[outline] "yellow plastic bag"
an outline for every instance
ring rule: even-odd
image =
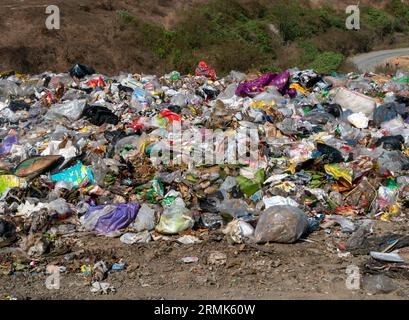
[[[343,184],[347,183],[347,185],[345,186],[352,187],[353,177],[352,179],[353,173],[352,169],[345,167],[341,167],[341,165],[337,164],[328,164],[324,166],[326,173],[332,176],[337,180]]]
[[[20,187],[25,181],[25,180],[14,175],[0,175],[0,195],[4,193],[8,188]]]
[[[306,95],[307,94],[307,90],[306,90],[297,83],[292,83],[290,86],[290,88],[295,89],[302,94]]]

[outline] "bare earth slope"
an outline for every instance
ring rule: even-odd
[[[122,32],[117,21],[117,10],[126,10],[132,15],[149,19],[168,25],[172,22],[174,12],[183,6],[189,5],[191,1],[154,0],[149,1],[133,0],[54,0],[53,4],[58,5],[61,11],[61,29],[52,31],[46,29],[45,24],[46,17],[45,8],[50,5],[50,1],[38,0],[3,0],[0,4],[0,63],[0,69],[12,68],[24,72],[42,72],[46,70],[65,71],[72,64],[77,61],[94,66],[101,72],[118,72],[122,70],[133,71],[155,71],[156,67],[155,63],[134,40],[131,32]]]
[[[47,70],[58,71],[65,71],[74,63],[78,61],[93,66],[100,72],[112,74],[121,71],[163,73],[163,62],[143,48],[131,29],[121,30],[117,17],[117,10],[126,10],[133,16],[161,23],[164,27],[173,25],[179,16],[177,12],[181,9],[209,0],[151,0],[147,1],[137,0],[55,0],[51,3],[60,7],[62,18],[60,31],[48,31],[45,26],[46,15],[44,10],[51,2],[46,0],[1,0],[0,5],[0,70],[13,69],[23,72],[37,73]],[[371,1],[365,0],[360,3],[382,7],[387,2],[383,0]],[[303,0],[306,5],[320,6],[329,0]],[[351,4],[347,1],[335,1],[336,5],[340,10]]]

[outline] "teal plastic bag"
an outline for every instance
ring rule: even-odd
[[[51,175],[51,179],[56,182],[61,181],[65,181],[70,183],[74,187],[84,186],[90,183],[94,183],[94,177],[90,167],[83,165],[80,160],[76,165],[70,168],[57,174]]]

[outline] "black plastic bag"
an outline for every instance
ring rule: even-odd
[[[81,79],[88,75],[92,75],[95,74],[95,70],[93,68],[85,66],[80,64],[75,64],[69,71],[69,73],[71,77],[75,77],[79,79]]]
[[[342,155],[339,151],[332,147],[321,143],[317,143],[317,149],[322,155],[322,163],[327,164],[337,163],[341,163],[345,161]]]
[[[399,115],[405,117],[406,111],[406,107],[404,104],[394,103],[388,103],[381,105],[375,109],[373,117],[374,123],[378,126],[382,125],[381,124],[381,123],[389,121],[395,118]]]
[[[30,105],[23,101],[19,101],[15,100],[17,101],[11,101],[8,107],[11,111],[15,112],[23,110],[28,111],[30,109]]]
[[[374,147],[378,147],[382,145],[385,150],[390,150],[388,151],[397,150],[402,150],[403,145],[405,141],[402,135],[399,135],[395,136],[389,136],[383,137],[377,140]]]
[[[343,112],[343,111],[340,105],[339,104],[335,104],[325,103],[321,106],[323,106],[324,111],[332,115],[336,118],[340,118],[342,116]]]
[[[118,124],[119,120],[118,116],[117,116],[111,111],[107,108],[102,106],[91,106],[87,105],[84,109],[82,116],[88,119],[91,123],[95,125],[100,126],[106,123],[115,125]]]

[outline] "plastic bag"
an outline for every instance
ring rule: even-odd
[[[348,121],[354,126],[359,129],[364,129],[368,127],[369,122],[369,118],[365,116],[366,115],[360,112],[361,113],[355,113],[348,116]]]
[[[121,236],[120,239],[121,242],[130,245],[136,243],[147,243],[151,241],[153,239],[152,238],[151,234],[147,231],[142,231],[144,232],[134,233],[126,233]]]
[[[65,181],[70,183],[72,187],[84,186],[90,183],[94,183],[94,177],[91,168],[83,165],[79,160],[76,165],[62,172],[52,175],[51,179],[56,182],[61,181]]]
[[[274,197],[263,197],[263,202],[265,205],[265,207],[266,209],[274,206],[281,205],[298,207],[300,206],[297,202],[292,199],[288,197],[276,196],[272,196]]]
[[[229,242],[241,244],[239,243],[243,243],[244,239],[252,237],[254,234],[254,228],[248,223],[242,220],[238,219],[237,219],[230,222],[223,231],[223,232],[227,237]]]
[[[54,120],[63,118],[67,118],[69,120],[74,121],[78,120],[81,116],[86,105],[86,99],[71,101],[66,101],[61,104],[56,104],[51,107],[45,116],[45,119],[50,120]]]
[[[193,218],[189,214],[189,210],[185,206],[184,201],[180,198],[176,198],[170,206],[166,207],[156,227],[156,231],[163,234],[176,234],[185,230],[193,227],[194,223]]]
[[[103,205],[94,207],[90,207],[85,215],[81,219],[82,225],[88,230],[94,230],[100,233],[104,234],[108,236],[112,236],[116,235],[118,230],[128,227],[135,219],[139,210],[140,205],[135,203],[122,203],[118,204]]]
[[[296,95],[296,89],[289,89],[289,79],[290,75],[288,71],[286,71],[279,74],[266,74],[252,81],[246,82],[239,85],[236,90],[236,95],[241,97],[252,96],[257,93],[262,92],[264,87],[269,86],[275,86],[279,90],[281,94],[288,94],[293,97]]]
[[[257,224],[255,232],[255,238],[257,243],[275,242],[282,243],[294,243],[308,230],[309,224],[307,215],[301,210],[293,206],[273,206],[263,212]]]
[[[81,116],[84,117],[93,124],[99,126],[100,126],[106,123],[115,125],[118,124],[119,120],[118,116],[117,116],[110,110],[106,107],[102,106],[90,106],[86,105],[83,109]]]
[[[7,246],[8,246],[17,239],[16,228],[16,226],[10,222],[2,219],[0,219],[0,248]]]
[[[2,144],[1,142],[0,151],[0,155],[4,155],[9,154],[11,150],[13,145],[18,143],[17,137],[15,135],[11,135],[4,138]]]
[[[75,64],[69,71],[69,73],[71,77],[75,77],[79,79],[81,79],[88,75],[92,75],[95,74],[95,70],[93,68],[80,64]]]
[[[257,172],[254,179],[249,179],[243,176],[239,176],[235,178],[239,186],[241,191],[249,197],[251,196],[259,190],[261,189],[263,184],[265,180],[265,174],[263,169],[261,169],[257,171]]]
[[[204,76],[210,78],[215,81],[217,80],[217,78],[216,73],[214,69],[210,69],[206,63],[207,62],[201,61],[200,61],[197,67],[195,72],[196,76]]]
[[[13,175],[0,175],[0,195],[2,195],[6,190],[11,188],[18,187],[22,186],[22,185],[25,180]]]
[[[142,204],[142,205],[135,220],[130,227],[134,229],[138,232],[140,232],[146,230],[150,231],[151,230],[155,229],[156,222],[155,215],[155,210],[150,207],[146,204]]]
[[[401,116],[405,115],[406,109],[405,111],[406,107],[404,104],[392,103],[386,103],[376,108],[373,115],[373,119],[376,125],[379,126],[384,122],[390,121],[391,120],[399,116],[400,115]]]
[[[365,95],[349,90],[345,88],[338,88],[334,90],[335,94],[333,98],[333,103],[339,104],[343,109],[344,111],[348,109],[355,113],[361,112],[367,116],[371,116],[375,110],[376,104],[375,100]]]

